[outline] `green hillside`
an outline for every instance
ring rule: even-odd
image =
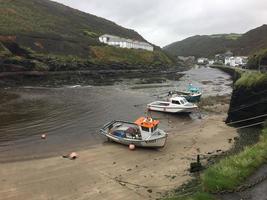
[[[0,0],[0,63],[17,64],[32,62],[32,60],[37,60],[41,62],[49,60],[52,54],[53,59],[57,55],[60,58],[54,60],[67,60],[71,57],[81,60],[85,60],[91,63],[100,62],[94,52],[95,47],[99,45],[99,51],[105,51],[105,45],[99,42],[98,37],[103,34],[110,34],[141,41],[146,41],[143,37],[133,30],[122,27],[111,21],[89,14],[71,8],[58,3],[47,0]],[[114,55],[112,59],[106,57],[106,61],[115,62],[123,62],[132,63],[130,55],[143,54],[142,51],[131,50],[127,51],[128,56],[124,56],[123,61],[118,53],[122,50],[113,47]],[[151,53],[155,58],[160,53],[160,63],[166,63],[165,55],[159,48],[155,46],[156,52]],[[136,60],[137,63],[146,63],[142,56],[135,56],[141,60]],[[167,63],[171,63],[171,60],[167,59]],[[44,64],[49,66],[49,63]],[[154,62],[153,58],[151,62]]]
[[[177,55],[182,56],[210,57],[214,56],[214,55],[219,53],[223,53],[229,50],[231,50],[234,54],[239,55],[250,55],[254,53],[263,48],[267,48],[267,25],[263,25],[244,34],[234,34],[236,33],[227,34],[205,35],[201,36],[199,35],[188,38],[184,40],[173,43],[163,48],[165,51],[177,56]]]
[[[93,45],[99,45],[98,38],[101,35],[107,33],[117,35],[122,37],[146,41],[138,33],[132,30],[124,28],[112,22],[102,18],[76,10],[66,6],[47,0],[0,0],[0,36],[12,35],[16,36],[16,41],[19,45],[29,47],[35,51],[47,53],[72,54],[80,56],[87,56],[89,50],[88,46]]]

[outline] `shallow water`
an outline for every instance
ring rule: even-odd
[[[146,109],[146,104],[159,98],[164,97],[167,92],[174,89],[184,90],[189,82],[202,88],[204,95],[221,95],[230,94],[232,90],[230,76],[216,69],[202,68],[182,72],[186,74],[179,81],[175,80],[174,81],[168,80],[164,82],[150,84],[146,80],[146,84],[140,84],[137,79],[125,80],[112,86],[67,86],[59,88],[30,87],[8,88],[4,89],[2,95],[15,94],[20,97],[0,103],[0,162],[39,158],[56,155],[60,155],[97,145],[103,145],[105,140],[98,135],[99,128],[105,123],[114,119],[119,119],[132,121],[140,116],[145,115]],[[152,113],[153,116],[161,120],[161,128],[168,131],[171,127],[169,126],[168,121],[175,122],[176,126],[183,128],[186,124],[194,123],[197,119],[197,115],[170,115],[162,113]],[[47,133],[47,139],[43,141],[40,137],[42,133]]]

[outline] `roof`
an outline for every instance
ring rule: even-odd
[[[187,100],[183,97],[179,96],[174,96],[176,97],[172,97],[171,100],[177,100],[175,101],[179,100],[177,101],[182,100]]]
[[[147,128],[151,128],[159,124],[159,121],[157,120],[153,120],[152,118],[148,117],[142,117],[138,118],[135,122],[135,124],[139,125],[137,126],[142,126]]]
[[[146,46],[153,47],[153,46],[146,42],[140,41],[129,39],[124,38],[112,35],[106,34],[102,35],[101,34],[100,38],[104,37],[108,37],[110,42],[112,41],[113,42],[124,42],[133,43]]]

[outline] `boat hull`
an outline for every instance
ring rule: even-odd
[[[109,134],[105,134],[106,137],[110,140],[116,142],[120,144],[127,145],[133,144],[138,147],[158,148],[161,148],[165,146],[167,138],[167,135],[164,137],[151,140],[135,140],[120,138],[112,136],[114,135]]]
[[[187,101],[194,103],[196,102],[200,102],[200,101],[202,94],[199,94],[195,95],[187,95],[183,97],[185,97]]]
[[[100,133],[101,135],[106,137],[107,139],[121,144],[126,145],[134,144],[135,146],[142,147],[157,148],[161,148],[165,146],[168,134],[163,131],[164,130],[157,129],[159,134],[156,136],[152,136],[148,138],[144,139],[140,139],[124,137],[112,134],[111,130],[110,132],[110,127],[114,127],[114,125],[119,123],[130,124],[134,124],[130,122],[118,121],[113,121],[106,124],[100,129]]]
[[[161,112],[174,113],[189,113],[194,112],[197,108],[196,106],[184,107],[174,106],[176,107],[172,106],[165,106],[153,105],[153,102],[152,104],[148,104],[147,107],[148,110]]]
[[[185,98],[186,98],[187,101],[193,103],[200,102],[200,101],[202,94],[203,93],[192,93],[186,92],[177,91],[173,92],[174,94],[179,95]]]

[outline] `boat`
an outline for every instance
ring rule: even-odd
[[[190,113],[196,110],[197,109],[197,105],[194,104],[189,102],[184,98],[186,97],[179,96],[175,96],[170,98],[166,101],[156,101],[151,103],[147,105],[148,110],[164,112],[173,113]]]
[[[187,91],[170,91],[168,95],[170,96],[174,95],[178,95],[183,97],[187,99],[186,100],[192,103],[199,102],[201,98],[202,94],[201,89],[197,87],[195,87],[191,84],[190,83],[187,89]]]
[[[140,147],[144,147],[159,148],[164,147],[167,139],[167,134],[162,130],[158,128],[159,122],[158,120],[154,120],[150,117],[140,117],[134,122],[121,121],[115,120],[108,123],[103,126],[100,130],[100,134],[104,136],[110,140],[121,144],[128,145],[134,145]]]
[[[197,87],[195,87],[191,84],[190,83],[187,89],[187,91],[189,92],[189,96],[188,94],[186,98],[189,102],[199,102],[202,95],[201,89]]]

